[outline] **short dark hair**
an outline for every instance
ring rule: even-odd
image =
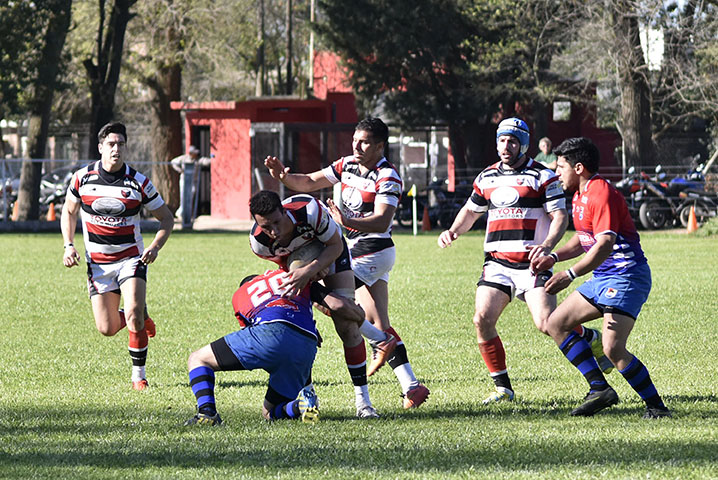
[[[562,157],[573,167],[580,162],[589,172],[594,173],[598,172],[600,161],[600,152],[594,143],[588,137],[573,137],[565,140],[557,147],[553,151],[555,155]]]
[[[240,283],[240,286],[242,286],[258,276],[257,274],[251,274],[242,279]]]
[[[272,191],[262,190],[251,197],[249,204],[250,212],[252,216],[259,215],[265,216],[277,210],[282,208],[281,200],[278,194]]]
[[[98,133],[98,139],[99,143],[103,143],[104,140],[109,134],[114,133],[123,135],[126,142],[127,140],[127,134],[125,125],[119,122],[110,122],[102,127]]]
[[[374,140],[381,142],[388,142],[389,132],[387,125],[380,119],[375,117],[367,117],[359,122],[356,126],[354,130],[366,131],[370,132]]]

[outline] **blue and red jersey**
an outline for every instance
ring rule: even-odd
[[[594,275],[611,275],[624,273],[636,266],[646,264],[647,260],[640,245],[640,238],[623,196],[607,181],[598,175],[594,175],[588,182],[583,192],[578,191],[574,194],[572,208],[574,226],[582,247],[587,252],[596,242],[596,237],[605,234],[612,234],[616,236],[615,244],[612,252],[608,258],[593,271]]]
[[[309,284],[298,295],[291,297],[282,297],[283,285],[288,277],[287,271],[279,270],[272,270],[256,277],[238,288],[232,299],[232,303],[235,314],[241,326],[251,326],[263,323],[281,322],[299,329],[318,339],[316,326],[313,318]]]

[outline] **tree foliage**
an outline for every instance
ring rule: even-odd
[[[483,2],[455,0],[319,0],[324,20],[316,27],[329,47],[340,54],[351,73],[351,81],[366,110],[377,112],[395,122],[406,125],[443,123],[448,125],[454,154],[461,165],[466,142],[475,136],[469,130],[490,122],[496,112],[513,113],[518,102],[529,104],[543,99],[550,92],[548,67],[551,57],[561,45],[555,37],[558,33],[553,17],[561,11],[560,3],[546,1],[531,2],[494,0]],[[469,165],[480,166],[481,159],[473,157],[468,144]]]

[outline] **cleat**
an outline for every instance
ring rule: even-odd
[[[514,392],[507,390],[497,391],[495,392],[481,402],[485,405],[493,404],[494,403],[509,402],[514,400]]]
[[[380,418],[380,416],[375,409],[375,408],[369,405],[365,405],[357,408],[356,416],[361,419],[376,419]]]
[[[132,388],[137,391],[141,391],[146,389],[147,387],[148,389],[148,382],[146,379],[142,379],[137,381],[132,381]]]
[[[145,318],[145,329],[149,338],[154,338],[156,334],[156,326],[152,319],[150,317],[146,317],[148,318]]]
[[[298,407],[301,415],[300,418],[303,423],[309,423],[313,424],[319,422],[319,405],[317,397],[313,387],[310,385],[303,388],[299,393],[297,398],[298,402]]]
[[[222,420],[218,412],[211,416],[206,414],[201,413],[197,413],[191,418],[187,420],[184,424],[184,426],[200,425],[203,426],[218,426],[222,425]]]
[[[388,333],[386,340],[372,345],[372,361],[367,371],[367,376],[371,376],[385,364],[396,347],[398,342],[395,336]]]
[[[603,350],[602,339],[602,335],[600,331],[593,329],[588,329],[594,331],[593,338],[590,343],[591,351],[597,362],[599,367],[603,373],[608,374],[614,370],[614,365],[606,355]]]
[[[647,406],[646,411],[642,417],[644,419],[652,419],[671,418],[672,414],[670,410],[666,407]]]
[[[604,390],[598,391],[590,391],[584,399],[584,403],[569,413],[572,416],[591,416],[599,411],[609,407],[618,403],[619,399],[617,393],[610,386]]]
[[[420,383],[418,385],[408,390],[406,394],[404,394],[403,406],[405,409],[414,408],[418,407],[425,402],[428,397],[430,393],[429,389],[425,386]]]

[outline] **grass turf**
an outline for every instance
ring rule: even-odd
[[[571,418],[567,414],[585,395],[586,383],[550,340],[537,332],[523,303],[511,302],[497,325],[506,348],[510,375],[518,396],[514,403],[485,407],[480,402],[493,388],[479,353],[472,324],[473,294],[481,263],[481,231],[468,234],[446,251],[435,246],[437,232],[413,237],[402,232],[395,235],[398,257],[390,285],[392,323],[403,338],[417,376],[433,391],[420,409],[403,411],[398,384],[388,366],[369,380],[373,402],[384,418],[374,422],[354,419],[353,394],[340,345],[328,318],[316,314],[325,342],[318,354],[313,376],[321,404],[321,422],[313,427],[290,421],[267,423],[261,419],[260,408],[267,384],[265,372],[220,372],[217,376],[217,402],[226,425],[219,428],[184,428],[179,425],[194,413],[194,398],[188,386],[186,360],[190,352],[236,328],[229,299],[242,276],[270,266],[249,253],[247,233],[193,234],[175,232],[150,271],[148,299],[151,314],[158,326],[158,336],[150,341],[148,373],[151,388],[141,393],[130,390],[126,333],[105,339],[95,330],[86,291],[84,266],[68,270],[61,264],[61,240],[58,234],[0,234],[2,264],[0,308],[3,330],[0,343],[3,373],[0,377],[0,478],[283,478],[309,476],[368,478],[480,478],[492,475],[513,478],[718,478],[718,336],[715,322],[718,255],[714,239],[675,233],[643,233],[642,241],[653,270],[654,288],[629,341],[629,349],[646,364],[658,389],[674,412],[673,420],[642,421],[643,404],[617,372],[607,377],[622,399],[620,404],[591,418]]]

